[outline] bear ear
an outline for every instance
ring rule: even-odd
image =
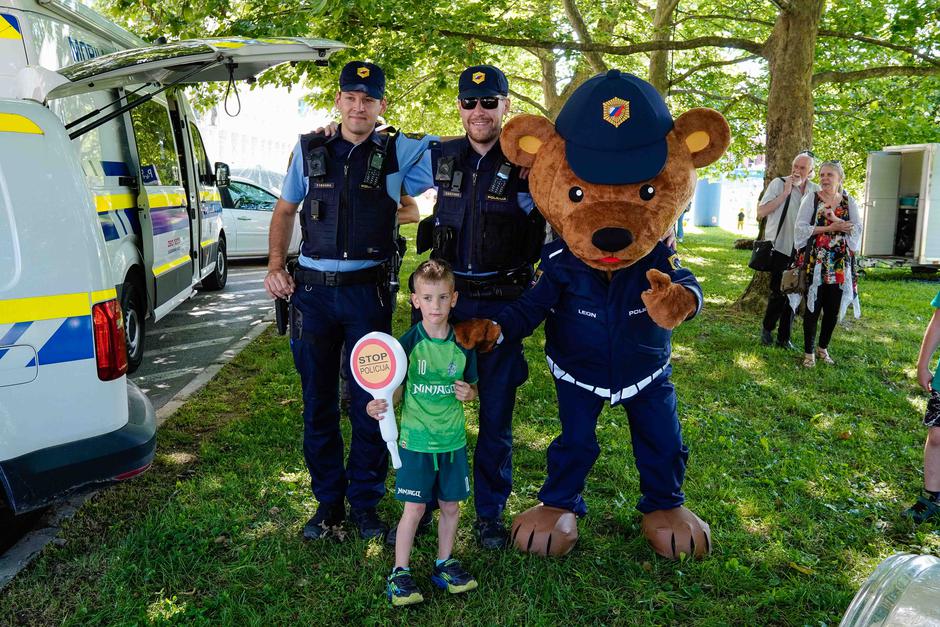
[[[503,129],[500,138],[500,142],[503,153],[512,163],[522,167],[532,167],[536,154],[543,145],[556,135],[554,125],[546,118],[529,114],[521,114],[512,118]]]
[[[674,129],[680,140],[684,142],[691,154],[694,167],[701,168],[717,161],[724,153],[730,143],[730,128],[724,117],[717,111],[707,108],[695,108],[684,113],[675,122]]]

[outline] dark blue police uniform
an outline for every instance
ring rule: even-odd
[[[495,316],[507,341],[526,337],[545,319],[546,357],[556,383],[562,432],[548,448],[548,476],[538,497],[543,503],[585,515],[587,508],[581,496],[586,477],[600,453],[595,433],[597,418],[605,402],[625,407],[629,419],[642,496],[638,506],[643,513],[676,507],[685,501],[681,489],[687,455],[678,423],[675,394],[670,380],[671,332],[656,325],[650,318],[640,295],[651,287],[645,273],[652,267],[668,274],[673,282],[692,290],[701,307],[701,289],[691,272],[680,267],[675,253],[660,242],[651,253],[631,266],[608,275],[586,265],[574,256],[561,240],[545,246],[535,285],[518,300]]]
[[[537,260],[545,237],[545,222],[533,205],[526,181],[519,178],[519,168],[506,160],[498,140],[484,156],[476,152],[467,137],[431,144],[431,166],[438,192],[434,213],[419,229],[419,252],[425,247],[432,247],[431,257],[446,260],[454,270],[459,298],[452,312],[453,322],[476,318],[492,318],[507,304],[520,296],[531,281],[533,262]],[[474,454],[474,502],[478,517],[484,520],[500,519],[511,489],[512,481],[512,418],[517,388],[529,377],[521,340],[505,342],[491,352],[478,354],[479,423],[480,427]],[[508,92],[508,81],[500,70],[492,66],[472,66],[461,74],[459,88],[461,97],[505,96]]]
[[[371,397],[358,386],[353,386],[349,413],[352,435],[347,466],[343,464],[344,447],[339,423],[338,384],[341,344],[352,346],[364,335],[372,331],[391,332],[392,295],[389,290],[389,261],[395,249],[395,230],[399,196],[403,186],[408,193],[419,194],[432,185],[426,144],[402,136],[388,137],[373,133],[366,141],[355,145],[342,138],[341,129],[329,139],[315,133],[302,136],[294,152],[281,197],[291,202],[301,202],[300,219],[303,237],[299,262],[293,273],[296,286],[291,299],[291,345],[295,366],[301,377],[304,405],[304,456],[311,478],[312,489],[318,501],[333,511],[347,499],[352,510],[373,510],[384,494],[389,456],[377,422],[367,415],[365,408]],[[339,82],[343,92],[360,89],[380,99],[382,91],[373,91],[379,82],[384,91],[384,79],[378,66],[354,61],[344,69]],[[349,363],[341,364],[348,377]]]
[[[688,451],[682,440],[670,376],[671,332],[654,324],[640,295],[651,287],[645,273],[652,267],[669,275],[672,281],[692,291],[697,301],[696,314],[702,303],[701,289],[693,275],[681,267],[674,251],[659,242],[649,254],[627,267],[610,273],[595,270],[577,258],[561,240],[545,246],[534,287],[495,316],[507,341],[519,341],[545,319],[545,353],[556,384],[562,432],[548,448],[547,477],[538,498],[544,503],[583,515],[588,511],[581,494],[587,475],[600,453],[595,433],[598,416],[604,404],[622,405],[627,412],[642,496],[637,507],[644,513],[677,507],[684,502],[682,487]],[[566,161],[577,176],[593,184],[610,185],[636,183],[657,177],[668,159],[666,139],[674,124],[661,96],[646,82],[613,69],[589,80],[571,96],[556,120],[556,130],[566,142]]]

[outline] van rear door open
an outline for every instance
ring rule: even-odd
[[[186,103],[165,88],[214,81],[236,81],[251,78],[265,69],[289,61],[311,61],[322,63],[344,44],[335,41],[300,38],[275,38],[263,39],[229,38],[185,41],[150,47],[119,51],[62,68],[58,73],[46,72],[34,76],[42,80],[37,84],[21,85],[21,91],[46,100],[128,87],[127,95],[109,107],[101,107],[100,114],[69,123],[70,137],[79,137],[129,110],[136,149],[130,151],[138,157],[138,207],[148,298],[156,321],[192,294],[192,288],[202,280],[204,285],[218,288],[219,266],[226,263],[220,229],[221,205],[205,150]]]

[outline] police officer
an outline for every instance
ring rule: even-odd
[[[520,296],[532,278],[532,263],[537,260],[545,237],[545,221],[534,206],[526,180],[520,178],[520,169],[507,160],[498,144],[504,118],[510,107],[507,79],[501,70],[488,64],[469,67],[459,76],[458,110],[466,135],[458,139],[431,143],[432,169],[438,191],[434,214],[419,226],[418,252],[431,247],[431,257],[444,259],[452,265],[460,298],[452,313],[454,321],[494,317],[505,305]],[[517,388],[529,377],[520,341],[507,342],[491,352],[478,355],[479,389],[479,433],[474,455],[474,499],[477,515],[474,532],[483,548],[503,548],[508,535],[502,517],[512,483],[512,418]]]
[[[391,332],[391,297],[389,289],[389,266],[395,250],[395,223],[400,194],[418,195],[433,185],[426,144],[398,134],[392,137],[375,133],[376,119],[386,109],[384,72],[375,64],[353,60],[342,68],[335,105],[341,116],[339,132],[330,137],[315,133],[302,136],[293,153],[280,197],[274,209],[269,238],[269,263],[264,285],[272,297],[291,298],[291,349],[302,383],[304,406],[304,455],[319,508],[302,530],[307,540],[323,537],[346,518],[344,499],[350,503],[349,516],[363,539],[383,535],[388,529],[375,510],[385,491],[388,457],[377,422],[365,413],[368,397],[362,389],[354,385],[350,416],[352,433],[348,461],[344,468],[338,397],[338,380],[341,344],[353,345],[370,331]],[[299,208],[303,239],[298,265],[291,276],[285,269],[285,258],[295,215]]]

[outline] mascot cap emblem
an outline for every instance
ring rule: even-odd
[[[603,119],[611,124],[616,128],[629,119],[630,115],[629,102],[619,98],[615,97],[603,103]]]
[[[668,156],[666,137],[673,129],[673,120],[661,95],[647,82],[631,74],[614,69],[605,73],[596,75],[578,87],[568,100],[557,117],[555,125],[556,131],[565,141],[567,163],[577,176],[591,184],[619,185],[636,183],[654,178],[663,170]]]

